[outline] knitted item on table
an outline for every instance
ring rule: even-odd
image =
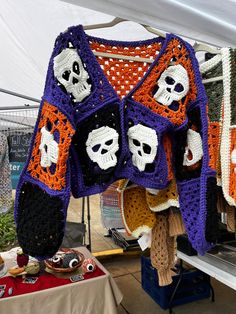
[[[123,220],[126,230],[128,234],[132,234],[133,236],[138,238],[142,233],[148,233],[152,229],[156,222],[156,218],[155,213],[151,212],[147,205],[145,197],[145,188],[136,186],[131,186],[126,188],[123,181],[120,185],[118,190],[120,194],[119,197],[121,212]]]
[[[11,175],[9,159],[9,154],[8,150],[9,150],[7,138],[3,133],[0,133],[0,214],[5,212],[9,210],[12,206],[12,194]]]
[[[178,208],[174,207],[170,207],[168,213],[169,234],[170,237],[181,235],[185,233],[185,229],[182,218],[181,214]]]
[[[152,238],[150,254],[152,266],[156,268],[158,273],[158,282],[160,286],[168,285],[172,283],[171,267],[173,267],[175,250],[174,251],[175,244],[174,246],[175,237],[170,237],[168,229],[168,220],[167,213],[166,212],[162,213],[155,214],[157,215],[156,224],[152,230]]]
[[[146,192],[146,200],[149,207],[152,211],[157,212],[162,211],[167,209],[171,206],[179,207],[178,196],[178,194],[176,190],[176,184],[175,180],[172,180],[168,186],[168,187],[162,190],[153,190],[147,189]]]
[[[229,204],[235,206],[236,204],[236,166],[235,168],[236,160],[236,112],[235,108],[236,100],[236,94],[235,90],[236,86],[236,49],[228,48],[222,48],[223,77],[224,95],[223,101],[224,103],[224,117],[222,129],[222,137],[220,150],[221,158],[222,182],[222,187],[225,198]]]

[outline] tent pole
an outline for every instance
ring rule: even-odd
[[[28,100],[38,103],[42,102],[41,101],[40,99],[35,98],[25,95],[18,93],[8,90],[0,88],[0,92],[14,96]]]

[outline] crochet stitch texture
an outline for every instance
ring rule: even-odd
[[[9,151],[8,153],[9,148],[7,138],[3,133],[0,133],[0,213],[3,213],[9,210],[12,206],[12,192],[11,177],[9,159]]]
[[[167,34],[166,38],[157,38],[136,42],[121,42],[96,38],[85,34],[82,26],[75,26],[58,36],[49,63],[45,88],[27,162],[20,179],[16,193],[15,212],[19,242],[24,252],[42,259],[52,255],[58,250],[63,233],[71,191],[75,198],[104,191],[110,184],[118,179],[125,178],[138,185],[153,189],[161,190],[167,187],[175,176],[178,190],[180,207],[186,230],[194,247],[202,254],[211,247],[211,243],[206,241],[205,232],[207,209],[214,200],[208,198],[208,189],[215,175],[209,164],[208,139],[208,123],[206,111],[207,100],[193,49],[190,45],[175,35]],[[202,145],[203,156],[198,158],[196,164],[189,166],[183,164],[187,144],[189,130],[197,133]],[[151,65],[108,58],[94,57],[93,50],[149,57],[155,59]],[[44,193],[51,201],[43,205],[49,214],[46,222],[40,203],[37,210],[34,209]],[[56,231],[51,242],[50,224],[54,220]],[[29,219],[32,227],[40,222],[37,235],[29,228]],[[53,219],[54,201],[58,212],[57,219]],[[50,133],[46,142],[42,135],[45,129]],[[30,210],[36,214],[32,218],[27,217]],[[32,193],[30,203],[28,193]],[[52,244],[50,248],[45,243]]]

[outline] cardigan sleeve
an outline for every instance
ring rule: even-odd
[[[200,100],[190,105],[187,112],[188,123],[185,128],[175,133],[175,164],[176,178],[179,197],[180,209],[189,239],[193,247],[202,255],[211,248],[216,241],[217,233],[217,221],[216,198],[216,183],[215,172],[209,166],[209,147],[208,128],[207,107],[206,100]]]

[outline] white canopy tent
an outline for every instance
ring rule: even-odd
[[[0,0],[0,36],[1,40],[0,67],[0,88],[40,99],[43,91],[47,68],[49,58],[57,35],[71,25],[101,23],[112,20],[115,15],[134,21],[141,22],[166,31],[182,35],[186,37],[208,42],[217,46],[234,46],[236,42],[236,1],[225,0],[224,3],[213,1],[196,1],[192,0],[184,1],[169,0],[165,1],[147,0],[143,1],[139,0],[134,1],[120,0],[116,1],[108,0],[68,0],[64,1],[54,0],[39,0],[35,1],[27,0],[16,1],[12,0]],[[143,28],[135,23],[126,22],[109,29],[90,31],[94,35],[109,38],[128,40],[134,40],[154,37]],[[11,96],[0,92],[0,107],[4,107],[36,103],[20,98]],[[95,9],[99,12],[84,8],[77,5]],[[112,15],[106,15],[101,11]]]

